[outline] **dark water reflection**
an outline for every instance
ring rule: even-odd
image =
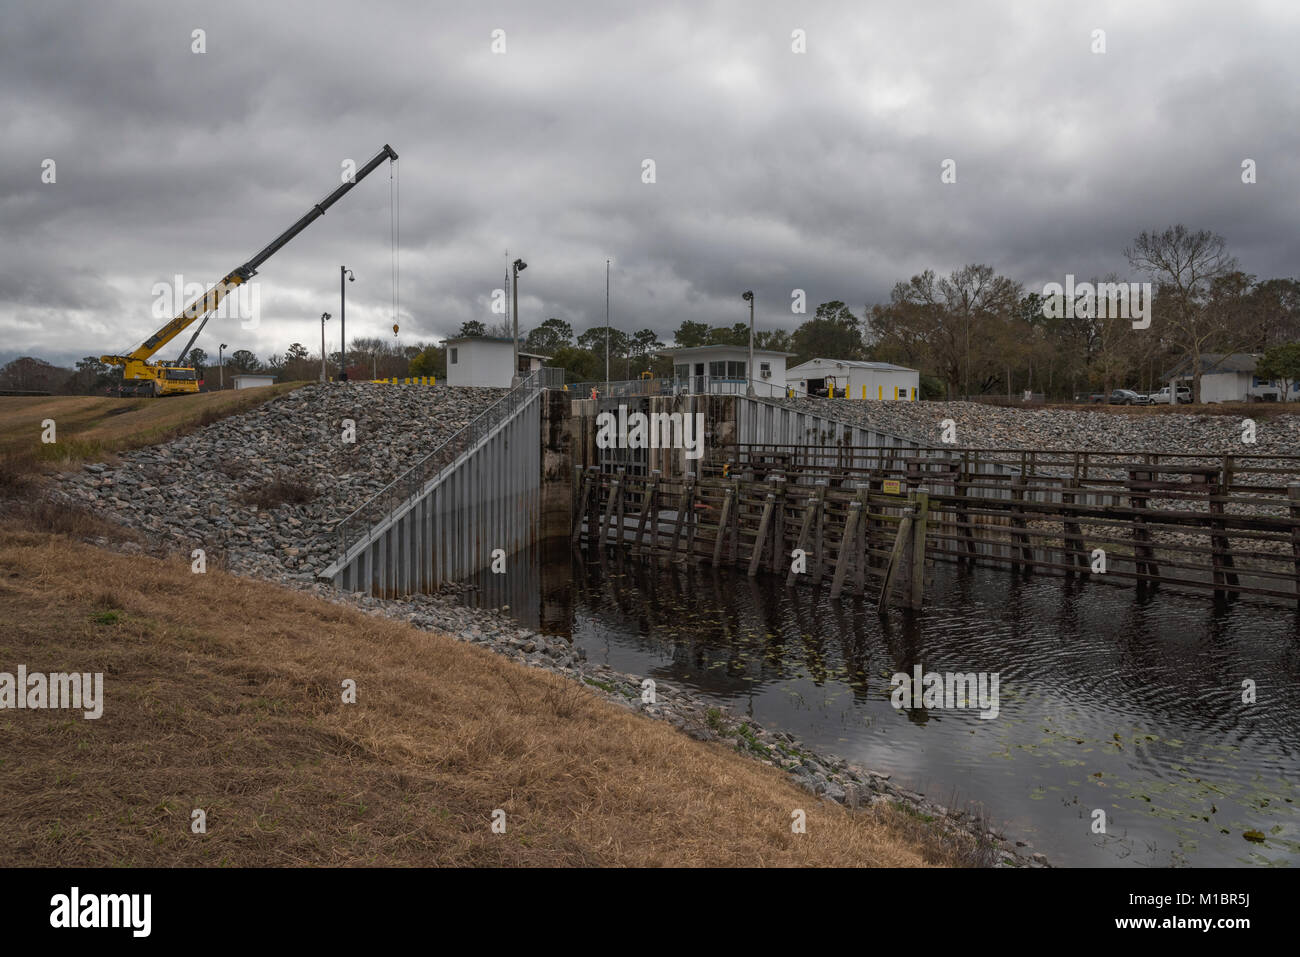
[[[981,804],[1007,831],[1063,865],[1289,865],[1300,860],[1296,786],[1300,737],[1300,642],[1295,611],[1280,606],[1245,602],[1220,607],[1203,598],[1039,577],[1020,579],[1006,571],[937,565],[924,616],[879,615],[862,599],[829,600],[823,589],[787,589],[777,580],[703,568],[665,567],[610,555],[602,561],[564,551],[512,558],[513,574],[479,577],[481,604],[509,604],[516,619],[530,628],[570,636],[596,662],[692,688],[773,728],[789,730],[809,744],[894,776],[894,780],[944,803]],[[927,671],[994,672],[1000,674],[1000,715],[983,721],[977,711],[895,710],[890,703],[890,675],[920,664]],[[1107,815],[1107,834],[1091,833],[1092,812],[1100,807]],[[1242,681],[1256,682],[1258,704],[1242,704]],[[1262,843],[1245,839],[1247,830],[1264,835]]]

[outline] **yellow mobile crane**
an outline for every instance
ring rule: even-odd
[[[252,278],[263,263],[296,236],[385,160],[396,161],[399,155],[386,143],[383,148],[348,181],[343,183],[249,261],[236,269],[146,340],[129,355],[101,355],[103,363],[124,366],[122,395],[164,396],[199,392],[197,370],[183,362],[201,329],[229,292]],[[200,316],[204,317],[203,322],[174,362],[150,362],[150,358]]]

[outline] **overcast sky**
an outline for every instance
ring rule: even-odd
[[[465,319],[498,320],[489,307],[511,254],[529,262],[520,284],[521,329],[557,315],[581,330],[604,322],[606,257],[613,260],[613,324],[624,329],[654,328],[665,340],[684,318],[718,325],[748,319],[741,291],[755,289],[759,328],[794,327],[790,290],[806,289],[809,305],[842,298],[858,313],[916,272],[984,262],[1032,289],[1065,276],[1129,275],[1122,251],[1138,231],[1181,223],[1222,233],[1246,270],[1261,277],[1300,276],[1300,6],[1291,0],[1187,2],[647,3],[254,3],[0,2],[0,358],[32,353],[56,362],[133,348],[156,328],[154,284],[174,279],[211,284],[252,256],[337,184],[344,159],[362,163],[389,142],[399,154],[399,320],[403,343],[453,334]],[[211,323],[197,343],[215,356],[219,341],[266,356],[298,341],[318,350],[322,310],[338,315],[338,265],[355,270],[348,298],[348,335],[393,335],[389,175],[383,166],[261,268],[259,327]],[[1256,160],[1258,183],[1241,183],[1241,162]],[[941,183],[943,160],[956,160],[956,184]],[[806,54],[792,52],[792,31],[806,31]],[[206,30],[206,53],[192,53],[194,29]],[[42,183],[43,160],[55,160],[56,182]],[[653,159],[657,182],[642,183],[643,160]],[[491,52],[496,29],[505,31],[506,53]],[[1092,53],[1096,29],[1105,30],[1105,54]]]

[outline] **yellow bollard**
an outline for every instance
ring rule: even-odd
[[[883,401],[883,386],[878,386],[878,400]]]
[[[866,401],[867,395],[867,388],[865,384],[861,388],[861,398]]]
[[[893,398],[896,402],[897,401],[898,397],[898,388],[899,387],[895,386],[893,392],[894,390],[894,394]]]
[[[828,387],[828,398],[834,398],[834,386],[833,381]]]

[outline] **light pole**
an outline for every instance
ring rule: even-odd
[[[339,382],[347,381],[345,323],[345,281],[356,281],[352,271],[340,265],[340,287],[341,309],[340,319],[341,337],[341,360]]]
[[[228,347],[227,344],[222,343],[219,347],[219,389],[224,391],[224,350]]]
[[[750,315],[747,371],[746,369],[747,388],[746,395],[751,396],[755,394],[752,377],[754,369],[753,363],[754,343],[754,294],[750,289],[742,293],[742,299],[749,302]]]
[[[607,395],[609,393],[610,371],[610,259],[607,260],[606,321],[606,378],[605,382]]]
[[[331,318],[330,313],[324,312],[321,316],[322,365],[321,372],[321,377],[320,381],[323,383],[328,381],[326,361],[325,334],[325,322]]]
[[[519,376],[518,347],[519,330],[518,323],[518,274],[527,268],[527,264],[518,258],[512,263],[512,295],[513,299],[512,316],[512,345],[514,364],[512,376],[512,385],[517,383]]]

